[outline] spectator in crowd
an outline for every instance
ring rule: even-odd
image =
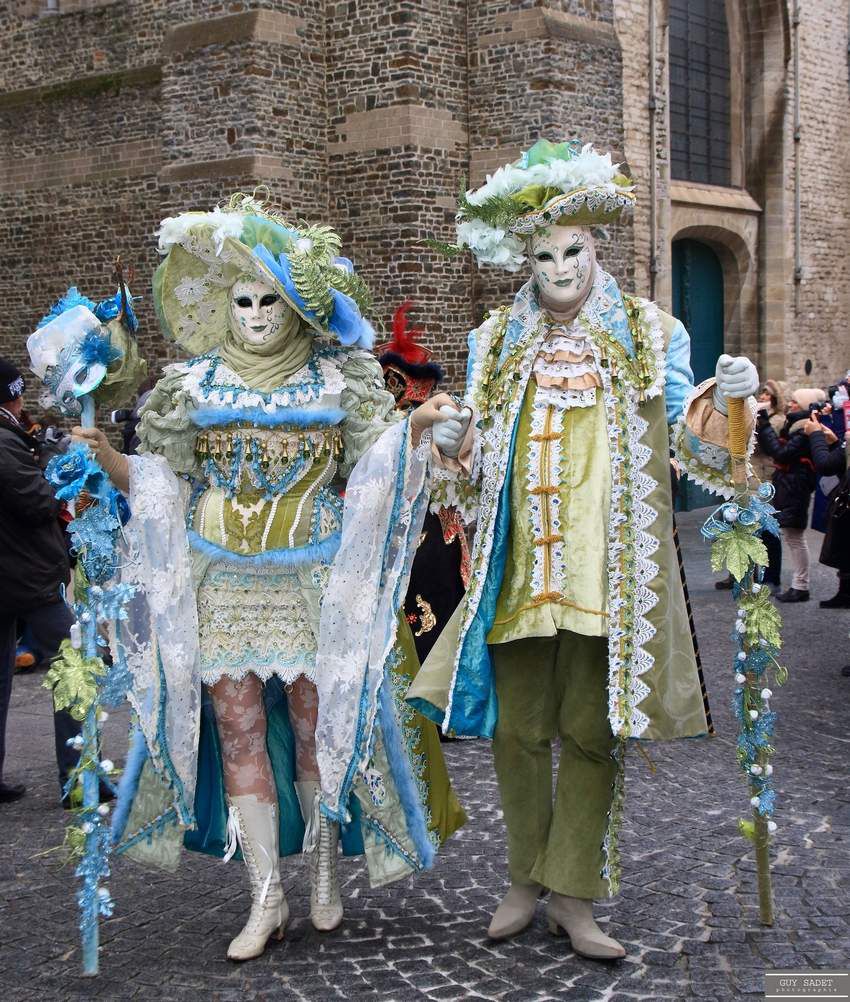
[[[821,563],[836,569],[838,573],[838,591],[834,596],[819,603],[822,608],[850,608],[850,470],[845,469],[847,456],[845,448],[844,453],[845,471],[841,480],[829,495],[826,519],[825,535],[819,559]],[[812,430],[811,439],[814,446],[817,430]],[[850,449],[850,433],[845,439]]]
[[[25,794],[24,785],[3,782],[5,735],[15,661],[18,624],[26,625],[35,644],[48,661],[55,656],[62,640],[68,636],[74,617],[61,592],[71,573],[65,534],[60,519],[62,507],[43,475],[43,449],[38,439],[28,433],[22,423],[24,380],[19,370],[7,360],[0,359],[0,573],[4,582],[0,598],[0,803],[16,800]],[[55,744],[61,790],[79,754],[67,743],[80,732],[80,726],[65,710],[54,713]]]
[[[783,381],[767,380],[758,397],[759,408],[764,410],[773,429],[779,434],[785,423],[787,385]],[[780,538],[769,532],[763,532],[760,537],[768,550],[768,565],[765,570],[763,581],[778,590],[781,584],[782,547]],[[763,481],[770,481],[773,473],[774,467],[772,460],[757,445],[753,457],[753,464],[756,475]]]
[[[757,438],[760,449],[773,460],[775,467],[771,480],[776,491],[773,503],[782,532],[782,539],[790,556],[793,570],[792,585],[776,598],[784,602],[804,602],[809,600],[809,578],[810,556],[805,534],[811,496],[814,490],[817,476],[834,474],[836,470],[843,471],[843,454],[835,436],[813,420],[812,411],[827,401],[823,389],[801,388],[794,391],[782,430],[777,434],[766,411],[759,412],[757,423]]]

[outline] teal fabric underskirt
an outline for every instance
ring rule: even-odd
[[[218,857],[224,856],[228,810],[224,786],[220,743],[211,698],[205,686],[202,706],[198,754],[198,766],[195,805],[196,828],[184,834],[184,844],[187,849]],[[305,830],[295,789],[295,768],[294,737],[289,719],[285,690],[279,679],[273,676],[264,686],[267,721],[267,746],[273,769],[278,795],[280,831],[280,856],[300,854]],[[364,853],[357,798],[352,796],[350,806],[352,821],[342,826],[341,841],[344,856]]]

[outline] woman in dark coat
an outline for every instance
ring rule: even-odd
[[[825,536],[819,559],[821,563],[837,569],[839,585],[836,595],[819,603],[822,608],[850,608],[850,470],[846,471],[840,482],[829,495],[826,522]],[[835,450],[842,452],[846,463],[846,450]],[[816,437],[825,437],[812,435],[811,440],[813,444]]]
[[[783,541],[790,555],[793,571],[791,587],[776,598],[784,602],[803,602],[809,600],[809,575],[810,555],[805,535],[810,501],[818,475],[833,475],[844,472],[844,454],[834,435],[820,425],[810,414],[810,405],[825,402],[825,393],[816,389],[797,389],[791,399],[785,425],[778,436],[765,414],[759,414],[757,421],[758,444],[761,450],[774,461],[775,469],[771,479],[776,492],[773,502],[782,531]]]

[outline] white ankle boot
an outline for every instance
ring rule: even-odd
[[[303,849],[309,868],[311,888],[311,922],[318,931],[332,931],[342,923],[343,913],[337,871],[339,825],[326,817],[319,809],[320,784],[315,781],[303,781],[294,783],[306,828]]]
[[[242,851],[250,879],[252,905],[246,925],[230,944],[227,953],[228,959],[242,961],[258,957],[264,952],[268,940],[272,935],[282,940],[289,917],[289,909],[280,883],[278,814],[276,805],[262,802],[252,795],[229,797],[228,844],[224,860],[230,859],[235,851],[237,842]]]
[[[594,920],[592,910],[592,901],[565,896],[553,892],[550,896],[547,913],[550,932],[558,936],[562,929],[569,938],[574,952],[592,959],[613,960],[624,958],[626,952],[622,945],[602,932]]]

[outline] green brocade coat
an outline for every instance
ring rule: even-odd
[[[677,421],[677,451],[686,469],[704,483],[728,484],[728,453],[716,444],[703,444],[687,416],[695,400],[704,400],[706,387],[694,388],[689,362],[689,339],[681,323],[646,301],[622,296],[614,280],[601,271],[579,320],[592,339],[598,372],[602,376],[610,468],[610,508],[606,556],[608,568],[608,666],[609,720],[615,736],[665,739],[707,734],[708,727],[674,544],[670,479],[670,425]],[[436,505],[457,505],[469,522],[476,521],[470,589],[411,687],[407,699],[450,732],[492,736],[498,715],[487,643],[503,581],[512,520],[511,483],[515,445],[532,367],[551,323],[538,306],[533,284],[526,284],[511,307],[498,310],[471,336],[467,396],[480,416],[471,477],[449,471],[437,476],[433,492]]]

